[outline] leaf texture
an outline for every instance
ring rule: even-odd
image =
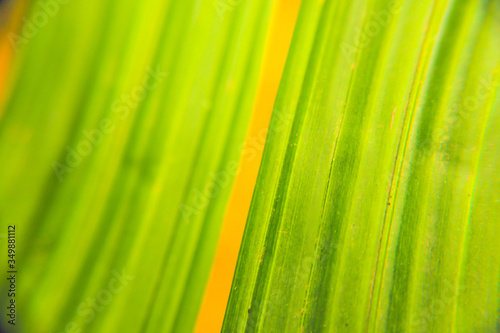
[[[305,0],[302,5],[289,56],[278,94],[245,232],[222,332],[494,332],[499,329],[500,297],[500,177],[498,172],[500,151],[500,100],[498,90],[500,79],[500,3],[496,1],[442,0],[395,1],[383,0]]]

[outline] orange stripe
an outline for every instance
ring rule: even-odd
[[[203,333],[220,332],[229,295],[236,262],[253,191],[262,155],[262,149],[259,149],[257,157],[249,162],[240,162],[240,172],[236,179],[226,213],[219,243],[213,267],[197,322],[196,332]],[[250,127],[247,138],[257,138],[259,133],[263,129],[268,127],[270,118],[289,47],[301,0],[277,0],[271,18],[270,29],[267,37],[261,74]]]
[[[27,6],[26,1],[18,1],[13,3],[7,3],[0,8],[2,17],[6,17],[7,21],[5,25],[0,27],[0,120],[3,112],[2,102],[5,95],[8,75],[11,68],[11,64],[14,56],[14,50],[8,38],[9,33],[18,33],[21,22],[21,18],[25,11]]]

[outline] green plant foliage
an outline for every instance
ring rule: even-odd
[[[16,225],[16,267],[18,271],[17,322],[9,331],[30,332],[191,332],[194,326],[213,258],[224,212],[236,171],[253,103],[272,1],[183,1],[42,0],[34,3],[26,15],[22,31],[9,33],[8,38],[18,53],[0,116],[0,210],[1,232],[7,234],[7,225]],[[2,291],[2,307],[9,301]],[[2,289],[6,291],[7,281],[2,279]]]
[[[495,332],[499,329],[500,293],[500,101],[498,90],[500,80],[500,2],[459,0],[304,0],[271,122],[271,129],[279,125],[283,130],[269,133],[249,215],[222,332]],[[293,119],[283,124],[282,118]]]

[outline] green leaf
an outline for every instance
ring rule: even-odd
[[[190,332],[193,328],[210,270],[225,209],[235,174],[253,103],[272,1],[131,1],[74,1],[40,0],[32,5],[19,35],[25,39],[18,51],[0,119],[0,210],[1,232],[7,231],[7,225],[16,225],[18,279],[16,301],[18,305],[17,329],[23,332]],[[219,4],[230,4],[223,13],[217,10]],[[10,302],[2,292],[2,305]]]
[[[500,125],[500,5],[499,1],[425,0],[394,1],[384,0],[305,0],[301,9],[289,57],[276,102],[242,245],[222,332],[493,332],[499,329],[500,299]]]

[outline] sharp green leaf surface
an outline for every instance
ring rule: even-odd
[[[499,1],[441,0],[304,0],[277,99],[249,215],[222,332],[497,332],[500,328],[500,97],[500,5]]]

